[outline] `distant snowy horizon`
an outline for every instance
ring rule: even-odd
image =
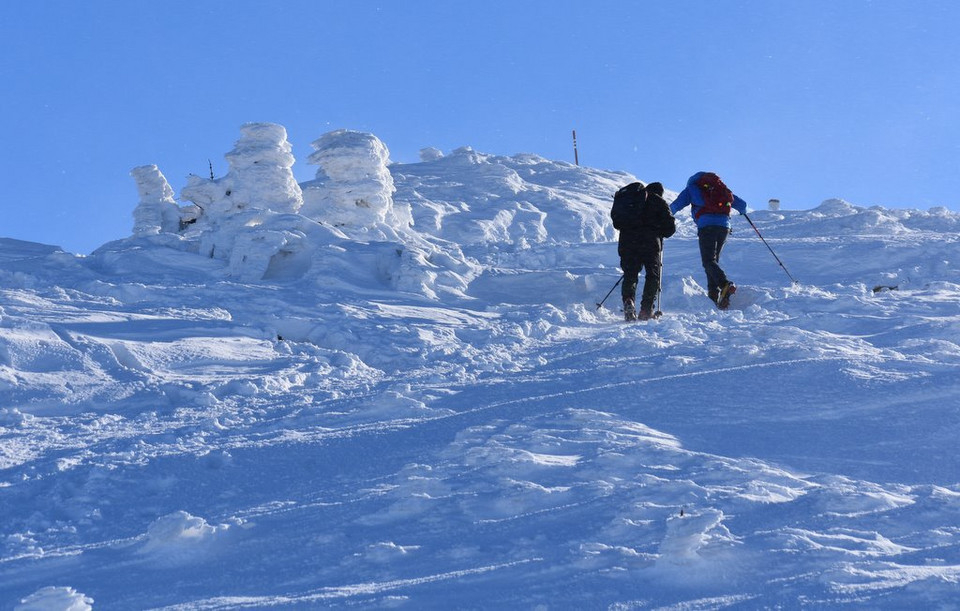
[[[285,128],[275,124],[244,124],[222,177],[190,177],[177,194],[158,165],[135,166],[130,235],[79,256],[45,244],[0,237],[0,553],[0,609],[474,608],[493,609],[953,608],[960,593],[960,460],[953,451],[960,427],[960,213],[861,206],[833,198],[809,210],[770,210],[765,202],[748,202],[753,227],[737,215],[721,261],[739,288],[728,311],[718,311],[706,296],[693,220],[682,212],[676,235],[665,241],[661,320],[625,324],[616,299],[597,305],[621,274],[609,211],[614,191],[638,177],[525,154],[498,157],[463,147],[447,153],[427,148],[418,163],[392,163],[387,146],[373,134],[336,129],[313,143],[314,179],[298,182]]]
[[[253,199],[255,209],[300,214],[308,219],[339,228],[356,228],[365,238],[374,225],[380,225],[380,237],[384,226],[411,227],[415,220],[404,216],[407,205],[417,202],[418,195],[407,193],[407,175],[416,180],[420,168],[449,168],[461,160],[494,167],[515,169],[515,165],[554,164],[559,168],[583,170],[611,180],[595,193],[581,193],[591,203],[613,197],[607,190],[633,181],[652,182],[656,177],[636,177],[628,173],[577,166],[565,161],[551,161],[533,153],[517,153],[511,156],[484,154],[467,145],[447,152],[431,147],[421,149],[419,163],[392,162],[386,145],[373,134],[341,128],[324,134],[313,142],[314,152],[305,163],[320,166],[314,179],[298,182],[291,171],[296,162],[284,127],[273,123],[249,123],[241,126],[241,137],[225,156],[230,167],[226,176],[214,177],[206,178],[193,174],[184,178],[184,185],[177,192],[157,165],[143,165],[130,170],[141,199],[134,211],[133,236],[178,232],[177,222],[196,222],[198,216],[209,218],[228,216],[243,208],[235,199]],[[911,213],[924,210],[911,208],[889,208],[852,203],[840,198],[831,198],[804,210],[840,205],[856,209]],[[780,210],[780,200],[770,200],[776,203],[747,201],[750,210]],[[925,211],[933,215],[955,214],[946,207],[934,206]],[[667,199],[673,198],[683,185],[667,185]],[[386,215],[399,214],[386,223]],[[203,206],[210,206],[209,214],[204,215]],[[690,174],[703,169],[691,168]]]

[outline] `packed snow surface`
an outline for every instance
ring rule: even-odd
[[[371,134],[335,131],[314,142],[317,179],[298,186],[286,133],[279,125],[244,125],[224,178],[190,178],[178,205],[160,168],[142,165],[132,172],[141,200],[132,202],[133,234],[83,257],[39,244],[0,240],[0,609],[473,608],[491,609],[956,608],[960,579],[960,216],[945,210],[886,210],[832,200],[807,211],[769,211],[751,202],[750,221],[737,216],[721,262],[739,288],[728,311],[716,311],[705,295],[694,226],[685,212],[665,247],[661,320],[623,324],[618,290],[596,307],[620,275],[609,211],[613,191],[635,177],[522,155],[501,158],[465,148],[446,154],[425,148],[419,163],[391,164],[387,148]]]

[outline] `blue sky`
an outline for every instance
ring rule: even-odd
[[[81,253],[130,234],[137,193],[129,169],[155,162],[178,193],[190,172],[207,176],[209,158],[218,177],[228,170],[224,159],[246,121],[272,121],[286,126],[298,162],[294,170],[299,181],[312,179],[317,168],[306,163],[314,139],[335,128],[371,131],[386,143],[395,162],[416,163],[420,149],[429,145],[447,151],[465,145],[494,154],[536,153],[551,159],[573,161],[571,130],[577,129],[581,165],[629,172],[679,190],[694,171],[713,169],[754,208],[765,208],[768,198],[779,197],[784,208],[807,209],[835,196],[863,206],[960,209],[960,131],[959,4],[952,0],[871,1],[867,0],[679,0],[671,2],[551,1],[260,1],[14,0],[0,4],[0,180],[3,186],[1,236],[50,243]]]

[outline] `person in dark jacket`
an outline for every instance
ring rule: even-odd
[[[706,202],[700,184],[708,173],[699,171],[688,179],[687,185],[670,206],[671,213],[675,214],[687,206],[691,206],[691,215],[695,220],[698,230],[698,239],[702,265],[705,271],[709,298],[721,309],[725,309],[729,304],[729,297],[736,291],[736,287],[728,278],[719,264],[720,253],[730,232],[730,209],[736,210],[741,214],[746,214],[746,202],[731,192],[725,212],[705,213]]]
[[[624,275],[622,289],[623,306],[626,320],[648,320],[653,317],[653,303],[660,289],[663,239],[672,236],[676,229],[675,220],[663,197],[663,185],[654,181],[645,187],[640,183],[633,183],[618,190],[611,213],[615,229],[619,230],[618,254]],[[636,293],[641,270],[645,270],[645,277],[638,315],[635,307]]]

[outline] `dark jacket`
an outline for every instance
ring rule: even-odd
[[[662,196],[663,188],[660,183],[650,183],[645,189],[636,182],[619,190],[611,214],[615,227],[620,231],[618,252],[621,256],[635,252],[658,252],[662,247],[662,239],[672,236],[676,230],[675,220]]]

